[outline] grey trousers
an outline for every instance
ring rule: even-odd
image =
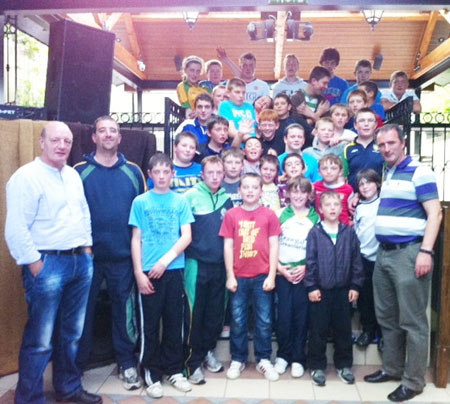
[[[381,327],[384,340],[383,363],[382,369],[391,376],[402,377],[402,384],[410,389],[421,391],[425,384],[424,378],[427,364],[429,327],[426,315],[426,309],[429,296],[431,273],[418,279],[415,274],[415,262],[421,243],[415,243],[402,249],[392,250],[383,250],[380,246],[378,253],[373,276],[373,284],[376,316]]]

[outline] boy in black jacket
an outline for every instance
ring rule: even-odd
[[[337,373],[342,381],[349,384],[353,384],[355,379],[351,370],[353,359],[352,350],[351,319],[350,304],[358,299],[360,289],[364,281],[364,276],[358,238],[352,228],[339,222],[342,205],[339,194],[334,191],[325,191],[320,197],[320,210],[324,217],[323,221],[310,230],[307,240],[306,265],[307,271],[304,281],[310,302],[310,321],[309,358],[312,381],[319,386],[325,386],[326,353],[327,333],[330,325],[333,331],[335,349],[334,354],[334,361]]]

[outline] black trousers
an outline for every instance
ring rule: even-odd
[[[357,306],[360,313],[360,319],[363,331],[368,332],[374,335],[379,328],[376,318],[375,313],[373,291],[373,284],[372,279],[375,262],[367,260],[363,256],[363,266],[365,274],[365,281],[363,286],[361,290],[359,298],[357,302]]]
[[[190,376],[202,363],[208,351],[214,349],[223,327],[225,286],[226,274],[224,264],[209,264],[201,261],[197,261],[197,271],[195,283],[195,288],[188,288],[192,290],[187,299],[191,316],[187,334],[186,368]]]
[[[184,288],[183,269],[166,270],[160,279],[151,280],[155,289],[155,293],[148,295],[141,294],[143,327],[143,339],[141,349],[141,364],[144,369],[150,371],[151,378],[153,383],[161,380],[163,374],[170,375],[183,372],[183,357],[182,328],[184,304]],[[160,342],[160,327],[162,319],[162,336]]]
[[[309,362],[311,370],[321,369],[324,370],[327,364],[326,355],[326,347],[327,343],[328,329],[332,328],[334,339],[334,363],[337,368],[351,367],[353,362],[351,326],[351,307],[348,300],[349,288],[337,288],[328,290],[321,290],[322,297],[320,302],[310,302],[310,333],[308,349]]]

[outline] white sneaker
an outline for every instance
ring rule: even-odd
[[[281,357],[277,357],[275,361],[274,368],[277,372],[280,375],[285,373],[288,366],[288,362],[282,358]]]
[[[257,365],[256,370],[264,375],[267,380],[272,381],[277,381],[279,378],[279,374],[274,368],[270,360],[266,359],[261,359]]]
[[[302,364],[297,362],[293,362],[291,365],[291,376],[294,378],[299,378],[303,376],[305,372],[304,368]]]
[[[240,362],[236,361],[232,361],[229,368],[227,372],[227,378],[230,379],[236,379],[240,377],[241,373],[245,368],[245,363]]]
[[[142,384],[141,380],[138,375],[137,370],[135,367],[131,367],[127,369],[120,368],[119,371],[119,379],[123,381],[122,382],[123,387],[127,390],[135,390],[141,388]]]
[[[198,385],[205,384],[206,382],[204,374],[202,370],[201,366],[200,366],[190,375],[188,380],[189,380],[190,383]]]
[[[224,368],[222,363],[220,362],[213,351],[208,351],[207,355],[205,357],[203,364],[209,372],[216,373],[223,371]]]
[[[183,375],[182,373],[178,373],[168,377],[167,380],[178,390],[182,392],[188,392],[192,390],[192,386],[189,382]]]
[[[159,398],[163,397],[163,389],[161,384],[159,381],[150,385],[145,389],[148,396],[152,398]]]

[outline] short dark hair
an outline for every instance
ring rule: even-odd
[[[380,177],[376,171],[372,169],[366,169],[359,171],[357,174],[356,181],[357,187],[359,190],[360,181],[365,180],[368,182],[372,182],[376,184],[378,192],[380,191],[381,185],[381,181]],[[362,197],[361,195],[361,199],[365,199]]]
[[[174,140],[174,145],[176,146],[180,143],[182,139],[187,138],[189,138],[193,140],[196,146],[196,150],[198,147],[198,139],[196,135],[191,132],[187,131],[182,131],[181,133],[177,134]]]
[[[354,89],[356,90],[351,91],[348,96],[348,100],[350,100],[350,98],[356,96],[360,96],[362,99],[363,97],[364,102],[367,103],[367,94],[364,90],[358,89]]]
[[[372,71],[372,65],[370,61],[366,59],[361,59],[357,61],[355,65],[355,72],[361,67],[367,67],[371,69]]]
[[[298,158],[301,162],[303,166],[303,168],[306,168],[306,165],[302,156],[298,153],[293,152],[288,154],[287,155],[283,161],[283,171],[285,171],[286,161],[291,158]]]
[[[261,145],[262,147],[262,140],[260,138],[256,137],[251,137],[247,138],[244,142],[244,148],[248,141],[253,140],[257,140]]]
[[[300,176],[289,179],[287,185],[287,191],[288,195],[291,191],[300,190],[301,192],[308,193],[309,195],[309,201],[306,206],[309,206],[312,201],[313,201],[314,197],[314,188],[310,180],[309,179],[302,176]]]
[[[317,80],[318,81],[324,78],[325,77],[331,78],[331,75],[329,71],[325,68],[321,66],[315,66],[311,71],[309,78],[309,83],[311,83],[313,79]]]
[[[225,125],[228,129],[229,125],[229,121],[225,118],[221,116],[212,116],[208,121],[206,127],[207,127],[207,131],[211,131],[214,127],[216,124],[220,124]]]
[[[360,84],[359,87],[363,87],[365,89],[366,93],[367,91],[375,93],[374,94],[374,96],[375,98],[378,92],[378,86],[374,81],[370,81],[370,80]]]
[[[375,139],[377,139],[378,135],[381,133],[385,133],[392,130],[396,131],[398,137],[401,142],[404,142],[406,138],[403,130],[401,126],[397,124],[387,124],[377,129],[375,133]]]
[[[327,154],[320,158],[318,163],[319,167],[319,171],[322,165],[327,162],[338,165],[341,170],[343,168],[343,164],[341,159],[338,155],[331,153],[329,154]]]
[[[200,101],[205,101],[210,103],[212,108],[214,107],[214,104],[213,99],[210,94],[204,93],[200,93],[195,99],[194,104],[195,108],[197,107],[197,103]]]
[[[242,62],[243,59],[252,60],[256,63],[256,57],[253,53],[249,52],[247,52],[243,54],[239,57],[239,63],[243,63]]]
[[[171,170],[173,170],[173,163],[169,156],[161,152],[157,151],[150,159],[149,161],[148,168],[150,171],[158,164],[166,165],[170,167]]]
[[[354,117],[354,122],[356,123],[358,116],[363,113],[371,113],[377,121],[378,118],[376,112],[370,108],[366,107],[365,107],[356,112],[356,113]]]
[[[322,51],[322,53],[319,62],[321,65],[326,60],[332,60],[336,62],[336,65],[338,65],[340,61],[340,55],[337,49],[335,48],[327,48]]]
[[[246,88],[246,83],[241,79],[237,77],[231,78],[233,79],[228,80],[226,88],[229,92],[230,91],[236,87]]]
[[[290,97],[285,93],[279,93],[274,97],[274,101],[278,98],[282,98],[286,100],[286,102],[290,105],[292,105]]]
[[[116,125],[119,132],[120,130],[120,128],[118,124],[115,119],[108,115],[104,115],[99,117],[94,121],[93,126],[93,133],[96,133],[97,128],[97,124],[101,121],[106,120],[116,123]]]
[[[260,167],[262,167],[264,163],[268,163],[276,165],[277,171],[278,173],[279,167],[279,161],[277,157],[271,154],[266,154],[262,156],[260,160]]]
[[[319,201],[319,205],[321,206],[324,199],[327,198],[332,198],[341,201],[341,199],[340,194],[333,190],[327,190],[320,195]]]

